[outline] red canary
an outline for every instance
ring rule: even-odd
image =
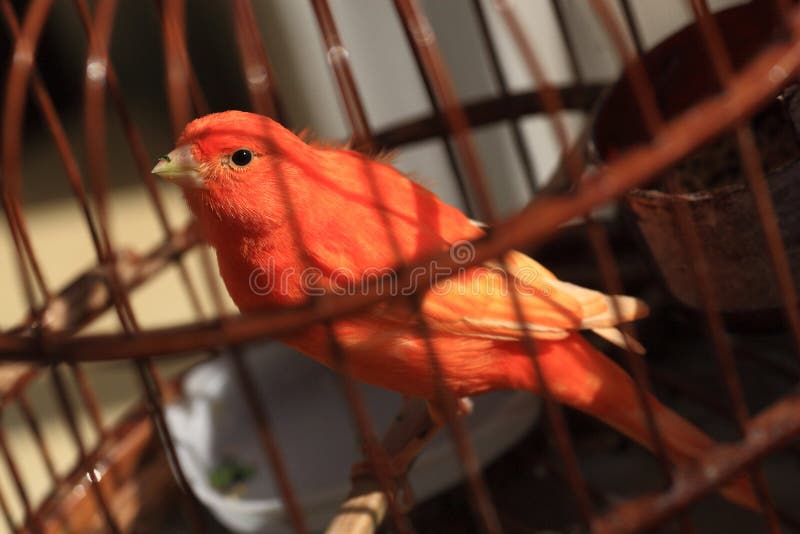
[[[160,159],[153,172],[180,184],[189,205],[209,243],[216,251],[219,269],[231,297],[243,313],[301,305],[320,290],[336,292],[358,290],[360,280],[387,273],[392,266],[444,251],[465,252],[451,248],[483,234],[478,225],[388,164],[350,150],[311,145],[267,117],[230,110],[198,119],[187,125],[174,150]],[[541,391],[533,363],[520,341],[524,333],[508,291],[515,291],[523,311],[526,330],[536,339],[537,359],[553,396],[559,401],[592,415],[652,450],[653,446],[630,376],[593,347],[577,332],[587,328],[620,345],[626,341],[618,329],[612,299],[616,300],[623,322],[647,315],[647,305],[631,296],[610,296],[561,281],[534,260],[516,251],[507,254],[508,274],[488,264],[467,268],[421,295],[421,309],[446,386],[459,398],[505,388]],[[357,315],[335,321],[334,327],[355,379],[435,402],[435,386],[426,343],[406,299],[390,299]],[[701,431],[655,399],[651,399],[669,456],[676,465],[692,461],[715,443]],[[323,324],[281,339],[329,367],[334,364]],[[726,498],[750,508],[758,508],[750,486],[742,479],[721,489]]]

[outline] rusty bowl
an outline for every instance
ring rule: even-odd
[[[711,273],[718,305],[729,325],[774,328],[780,323],[781,296],[755,204],[740,165],[735,141],[729,133],[697,151],[685,161],[658,178],[651,189],[634,189],[626,196],[625,211],[639,235],[645,253],[653,260],[668,291],[681,304],[694,310],[702,307],[690,261],[676,224],[676,207],[681,203],[687,205]],[[797,285],[800,281],[800,169],[797,134],[784,98],[778,98],[752,122],[771,194]],[[691,25],[672,35],[645,55],[644,64],[653,82],[660,109],[667,119],[720,91],[698,27]],[[590,150],[591,156],[599,166],[613,160],[616,155],[633,146],[647,141],[648,137],[629,84],[623,75],[602,99],[594,120]],[[780,38],[780,26],[769,3],[753,2],[715,14],[735,66],[742,65],[773,40]],[[681,194],[668,194],[662,187],[663,179],[671,177],[681,186]]]

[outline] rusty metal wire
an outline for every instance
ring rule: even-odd
[[[553,131],[563,154],[570,155],[569,142],[565,124],[559,114],[564,109],[557,93],[547,78],[532,47],[525,37],[524,31],[506,2],[497,0],[496,4],[518,46],[522,53],[529,71],[536,82],[552,124]],[[649,388],[646,369],[642,361],[628,346],[626,350],[626,360],[633,373],[636,385],[639,403],[645,414],[649,432],[666,482],[670,482],[670,467],[663,441],[654,417],[650,401],[646,395]],[[600,268],[607,292],[611,294],[624,294],[618,270],[611,254],[607,235],[602,227],[592,221],[591,217],[588,213],[585,218],[589,238]],[[573,459],[566,463],[574,491],[586,491],[577,466],[577,462]],[[566,169],[574,185],[579,186],[582,169],[574,157],[566,161]],[[567,459],[567,436],[562,423],[553,427],[561,444],[562,455]],[[584,519],[588,523],[592,521],[588,494],[580,495]],[[691,525],[683,518],[684,531],[692,531]],[[613,313],[619,318],[620,312],[616,304]],[[629,326],[626,333],[632,334]]]
[[[713,293],[713,286],[705,260],[705,255],[695,234],[691,217],[684,205],[678,205],[676,211],[678,225],[684,245],[690,252],[693,261],[692,268],[696,285],[703,294],[703,304],[713,343],[720,365],[723,369],[730,400],[736,412],[740,431],[744,433],[747,423],[746,408],[732,353],[726,341],[722,322]],[[635,53],[629,49],[622,29],[617,23],[610,9],[610,5],[605,0],[593,0],[592,5],[606,28],[620,57],[626,66],[626,73],[633,88],[639,110],[644,118],[647,130],[652,139],[658,136],[663,126],[663,119],[656,100],[655,92],[647,77],[641,60],[642,46],[629,3],[623,2],[625,16],[636,46]],[[752,471],[751,476],[761,504],[764,508],[767,522],[771,532],[778,532],[780,528],[772,500],[768,493],[765,480],[760,471]],[[668,183],[669,190],[677,193],[677,187],[672,179]]]
[[[701,293],[711,339],[719,365],[724,371],[723,375],[729,399],[740,433],[746,432],[749,422],[743,391],[730,344],[725,336],[723,324],[714,292],[714,287],[702,247],[694,232],[692,219],[685,205],[679,204],[676,211],[678,225],[684,245],[690,252],[693,261],[692,268],[696,286]],[[626,63],[638,66],[629,70],[631,80],[637,101],[646,118],[648,130],[651,136],[656,137],[663,126],[663,120],[657,106],[654,93],[643,70],[639,67],[642,62],[636,62],[627,47],[604,2],[597,0],[595,6],[607,26],[620,53]],[[760,470],[754,468],[750,473],[770,532],[780,532],[780,526],[773,499],[769,494],[766,481]],[[707,9],[701,0],[699,9],[697,2],[690,2],[698,19],[708,14]],[[669,180],[667,185],[670,191],[677,193],[678,187],[674,180]],[[718,45],[713,51],[714,61],[724,52]],[[706,40],[709,40],[707,24],[701,23],[701,28]],[[629,7],[625,9],[627,19],[632,26],[632,20]],[[634,32],[637,49],[641,50],[640,38]]]
[[[562,224],[594,207],[614,200],[630,189],[643,184],[665,170],[675,161],[689,154],[694,147],[709,141],[719,132],[731,126],[742,117],[751,115],[767,100],[779,92],[785,82],[800,69],[800,61],[794,53],[798,44],[793,41],[770,46],[735,77],[735,82],[726,94],[710,98],[696,105],[689,111],[671,120],[664,128],[657,144],[639,146],[622,155],[606,167],[592,172],[589,181],[568,198],[538,198],[511,219],[499,222],[493,239],[476,242],[474,263],[485,261],[511,248],[529,248],[542,243]],[[15,340],[0,356],[10,360],[29,360],[46,355],[66,360],[126,359],[195,350],[215,344],[237,343],[304,327],[313,322],[357,311],[388,297],[369,287],[363,295],[324,296],[319,299],[326,302],[318,311],[294,309],[280,313],[264,312],[232,319],[222,326],[215,321],[181,327],[152,329],[124,341],[115,335],[90,335],[60,340],[56,346],[25,338]],[[438,254],[398,270],[400,283],[408,280],[411,269],[416,267],[425,275],[429,274],[427,266],[432,260],[448,269],[456,265],[448,254]],[[783,73],[780,77],[769,77],[769,71]],[[793,29],[799,23],[792,18]]]
[[[592,530],[602,533],[622,533],[643,531],[657,524],[677,511],[695,501],[721,483],[731,479],[737,474],[742,472],[770,452],[792,441],[800,431],[800,421],[792,414],[800,407],[798,395],[796,392],[776,402],[753,419],[746,436],[738,446],[721,445],[708,452],[698,466],[678,473],[675,483],[670,491],[657,495],[643,495],[619,506],[594,522]]]
[[[86,0],[74,0],[89,43],[85,74],[85,136],[93,151],[87,162],[89,193],[55,105],[36,68],[36,51],[53,0],[32,0],[20,26],[9,0],[0,0],[4,22],[14,43],[14,56],[5,87],[2,122],[2,200],[30,316],[16,328],[0,334],[0,359],[48,364],[60,407],[79,452],[78,464],[65,476],[59,476],[26,397],[27,388],[42,368],[27,365],[3,391],[0,409],[17,402],[55,489],[34,509],[0,427],[0,447],[24,510],[23,530],[40,531],[51,517],[59,516],[58,499],[85,474],[107,531],[120,532],[119,516],[96,473],[98,460],[135,425],[128,420],[112,429],[104,427],[95,395],[78,362],[133,359],[164,454],[183,492],[185,506],[194,531],[204,532],[202,513],[182,471],[163,414],[165,396],[175,388],[162,381],[151,358],[199,350],[214,358],[223,346],[232,354],[235,371],[295,531],[307,532],[306,522],[265,410],[237,348],[244,342],[298,330],[315,322],[326,324],[388,298],[376,286],[359,295],[319,297],[308,307],[227,318],[217,277],[206,251],[201,254],[206,286],[212,296],[215,317],[209,318],[182,257],[201,242],[195,228],[174,229],[149,169],[149,157],[108,55],[117,5],[114,0],[100,0],[92,13]],[[704,0],[689,1],[722,91],[669,120],[663,116],[641,58],[643,47],[630,3],[620,2],[628,29],[622,28],[606,0],[592,0],[592,6],[623,64],[650,138],[600,168],[587,168],[579,155],[582,140],[570,141],[561,116],[566,109],[589,110],[601,87],[584,80],[560,1],[551,1],[574,79],[572,86],[556,87],[549,81],[519,19],[504,0],[493,3],[536,85],[533,91],[512,94],[504,75],[483,1],[471,3],[499,94],[484,101],[460,102],[429,21],[415,0],[395,0],[394,4],[431,104],[431,115],[378,132],[371,127],[336,20],[326,0],[310,0],[355,146],[368,152],[438,137],[466,201],[492,228],[487,237],[476,242],[473,264],[503,257],[511,249],[528,249],[549,240],[561,225],[577,216],[586,219],[589,239],[606,291],[622,294],[622,281],[604,228],[591,220],[590,211],[644,184],[728,128],[734,130],[742,163],[756,204],[791,333],[800,353],[800,316],[797,293],[748,118],[800,72],[800,11],[787,0],[774,2],[789,32],[786,41],[771,44],[737,73]],[[780,521],[792,521],[775,506],[758,462],[800,434],[797,394],[791,394],[750,418],[707,264],[688,212],[678,208],[675,219],[700,293],[710,340],[741,440],[735,445],[718,445],[697,465],[672,474],[646,393],[651,389],[648,366],[628,349],[625,354],[667,486],[660,494],[642,496],[598,514],[582,474],[565,420],[538,368],[535,341],[526,333],[524,344],[537,368],[556,445],[584,522],[595,532],[636,532],[676,518],[687,533],[694,529],[685,512],[695,501],[744,471],[753,479],[769,531],[780,532]],[[98,264],[59,290],[52,290],[36,252],[21,199],[23,114],[29,91],[40,110],[90,234]],[[522,117],[544,112],[550,119],[572,189],[570,195],[539,195],[517,215],[500,221],[490,197],[487,178],[471,135],[476,126],[509,121],[512,137],[531,190],[541,187],[519,123]],[[106,97],[112,103],[162,231],[163,242],[139,257],[126,255],[110,233],[108,169],[105,157]],[[167,96],[174,137],[191,118],[209,110],[187,46],[185,1],[156,1],[163,38]],[[285,120],[278,79],[264,47],[249,0],[229,2],[244,82],[253,111]],[[139,326],[128,296],[170,264],[176,266],[197,321],[183,326],[145,330]],[[397,532],[411,532],[382,448],[348,369],[348,357],[329,326],[331,350],[343,377],[343,388],[366,454],[388,499],[389,514]],[[456,405],[439,374],[435,381],[456,450],[465,470],[475,519],[489,533],[503,529]],[[83,442],[58,363],[67,362],[100,443],[92,449]],[[448,253],[407,262],[397,253],[398,280],[432,280],[428,268],[457,266]],[[75,335],[109,308],[117,311],[121,334]],[[0,509],[9,528],[15,529],[5,498],[0,491]],[[428,335],[424,334],[435,375],[439,364]],[[415,310],[423,286],[408,301]],[[423,318],[418,318],[420,333],[428,333]],[[517,317],[524,316],[512,293]],[[85,301],[89,288],[98,297]],[[394,241],[389,224],[385,240]]]

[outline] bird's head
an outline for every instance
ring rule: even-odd
[[[288,171],[292,158],[302,156],[308,145],[276,122],[264,116],[240,111],[227,111],[201,117],[188,124],[181,135],[174,150],[160,157],[152,172],[182,187],[189,206],[201,223],[221,222],[227,226],[241,224],[253,229],[268,224],[280,224],[284,218],[280,176]]]

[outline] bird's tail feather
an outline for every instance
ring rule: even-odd
[[[555,341],[538,340],[537,345],[537,359],[548,385],[550,393],[556,400],[596,417],[652,451],[655,447],[633,382],[628,374],[607,357],[595,349],[578,334],[572,334],[566,339]],[[673,464],[680,465],[695,461],[714,444],[713,440],[695,426],[648,394],[649,399],[668,457]],[[731,501],[756,511],[760,508],[752,488],[747,479],[742,477],[720,488],[721,494]],[[538,393],[540,389],[535,370],[531,362],[527,377],[520,377],[523,383],[519,385]]]

